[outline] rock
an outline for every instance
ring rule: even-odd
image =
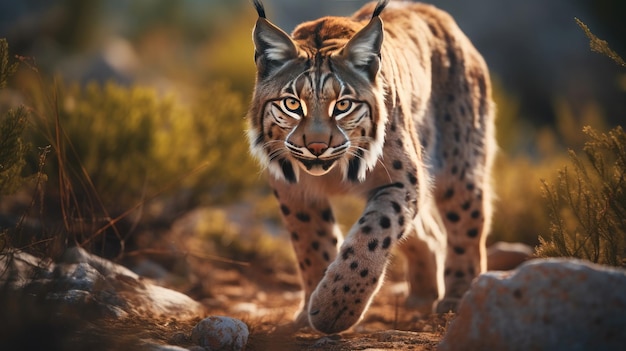
[[[94,268],[104,276],[122,275],[138,279],[139,276],[127,268],[95,255],[91,254],[82,248],[80,247],[73,247],[67,249],[62,256],[62,263],[72,264],[85,263]]]
[[[149,351],[189,351],[189,349],[177,346],[171,345],[161,345],[153,344],[151,345],[146,345],[146,350]]]
[[[0,284],[15,289],[23,289],[30,294],[42,296],[47,300],[80,310],[88,308],[99,317],[110,317],[119,318],[131,315],[153,317],[161,315],[174,316],[179,319],[190,319],[203,314],[204,310],[201,304],[179,292],[156,285],[124,267],[90,253],[81,248],[76,247],[66,250],[58,264],[47,261],[43,261],[23,252],[16,251],[0,257],[0,274]]]
[[[626,271],[571,259],[537,259],[526,262],[513,272],[488,272],[478,277],[461,300],[456,318],[451,323],[439,347],[439,351],[474,350],[620,350],[626,345]]]
[[[32,277],[36,277],[39,279],[49,278],[52,274],[52,270],[51,261],[38,258],[23,251],[11,250],[7,250],[0,253],[0,286],[4,287],[19,288],[23,287],[32,281]]]
[[[230,350],[235,351],[243,350],[247,342],[249,331],[247,325],[240,320],[228,317],[218,316],[211,316],[202,320],[193,328],[191,336],[193,342],[212,351]]]
[[[525,244],[521,243],[497,242],[487,248],[487,267],[489,271],[496,270],[510,270],[514,269],[524,262],[532,258],[533,256],[533,248]]]

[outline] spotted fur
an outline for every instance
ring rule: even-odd
[[[259,16],[253,34],[257,70],[256,85],[248,116],[248,136],[252,152],[269,171],[270,179],[297,256],[305,295],[305,304],[296,321],[300,325],[307,322],[318,331],[330,334],[346,330],[361,318],[382,283],[391,252],[397,246],[407,255],[408,305],[424,312],[453,310],[473,278],[485,270],[485,240],[491,220],[491,197],[490,174],[496,147],[494,137],[494,114],[488,70],[482,58],[448,14],[432,6],[416,3],[379,1],[365,6],[350,18],[326,17],[299,25],[290,36],[268,21],[261,2],[254,0]],[[361,195],[367,200],[364,212],[342,240],[328,197],[347,193]]]

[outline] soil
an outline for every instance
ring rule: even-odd
[[[206,315],[224,315],[240,319],[248,325],[250,334],[246,350],[307,350],[311,349],[340,351],[357,350],[404,350],[427,351],[435,350],[452,315],[421,317],[418,313],[406,309],[403,305],[404,285],[392,268],[384,285],[361,322],[351,329],[338,335],[324,335],[307,328],[294,331],[290,324],[301,303],[301,293],[296,272],[286,265],[284,271],[276,271],[276,267],[265,267],[261,261],[246,265],[231,263],[205,264],[194,269],[199,276],[197,283],[185,292],[203,303],[207,309]],[[156,319],[151,321],[137,321],[136,329],[127,323],[108,324],[111,332],[119,337],[127,332],[131,338],[142,334],[141,339],[151,339],[158,343],[164,343],[186,347],[193,346],[189,337],[191,329],[201,318],[188,321]]]

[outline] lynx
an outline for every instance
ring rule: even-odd
[[[267,20],[263,4],[254,0],[258,16],[253,35],[257,73],[255,90],[247,117],[250,150],[270,173],[270,183],[278,202],[298,260],[305,297],[304,307],[296,319],[298,325],[308,323],[322,333],[336,333],[348,329],[360,320],[381,285],[393,248],[398,247],[407,257],[408,305],[424,312],[452,310],[473,279],[486,269],[485,242],[492,215],[491,171],[496,145],[494,135],[494,115],[489,74],[484,60],[448,14],[432,6],[418,3],[380,1],[366,5],[351,17],[326,17],[299,25],[290,36]],[[366,200],[365,209],[342,240],[328,197],[355,193]]]

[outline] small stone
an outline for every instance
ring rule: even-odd
[[[498,270],[511,270],[517,268],[519,265],[533,257],[533,248],[525,244],[520,243],[497,242],[487,247],[487,268],[489,271]]]
[[[247,325],[240,320],[228,317],[220,316],[210,316],[199,322],[193,329],[191,334],[191,338],[193,342],[212,351],[220,351],[224,350],[235,351],[243,350],[247,342],[249,331]]]
[[[619,350],[626,346],[626,315],[624,311],[626,304],[626,270],[603,266],[580,260],[566,259],[535,259],[522,264],[517,270],[509,272],[488,272],[478,277],[461,300],[456,318],[451,323],[438,349],[440,351],[503,350],[546,350],[555,351],[578,350]]]
[[[158,345],[154,344],[148,346],[147,350],[152,351],[188,351],[188,349],[181,347],[173,345]]]

